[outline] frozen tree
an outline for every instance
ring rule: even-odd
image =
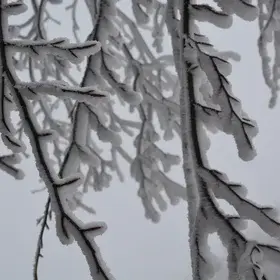
[[[166,196],[173,206],[182,199],[188,202],[189,239],[193,280],[209,280],[217,271],[207,244],[208,234],[216,232],[227,250],[228,279],[268,279],[263,270],[264,263],[268,261],[280,265],[280,248],[248,239],[241,232],[244,220],[253,220],[271,237],[279,237],[279,223],[273,208],[256,204],[247,198],[245,186],[232,182],[220,171],[212,169],[207,162],[206,153],[209,146],[206,130],[220,131],[233,136],[241,160],[250,161],[256,156],[252,140],[257,132],[257,126],[241,108],[240,100],[234,96],[229,78],[231,70],[230,59],[238,60],[239,56],[232,51],[222,52],[216,50],[207,37],[199,31],[199,22],[203,21],[225,29],[230,28],[234,14],[246,22],[259,19],[260,31],[259,46],[265,80],[272,92],[271,107],[275,104],[278,89],[279,69],[278,39],[279,35],[279,3],[275,0],[229,0],[202,1],[180,0],[131,0],[132,15],[127,15],[120,9],[116,0],[84,0],[92,23],[92,30],[85,40],[80,39],[77,11],[81,1],[44,0],[16,1],[0,0],[0,52],[1,56],[0,125],[2,141],[8,152],[0,157],[0,168],[17,179],[22,179],[24,173],[16,166],[22,158],[32,152],[41,179],[49,195],[43,215],[37,220],[41,227],[35,257],[33,279],[38,279],[38,265],[42,252],[44,231],[48,226],[48,221],[54,214],[57,234],[62,244],[68,244],[75,240],[86,257],[93,280],[114,279],[102,258],[94,237],[106,231],[106,223],[95,221],[86,225],[79,220],[73,211],[79,207],[93,214],[93,209],[83,203],[83,195],[91,188],[97,191],[109,186],[113,175],[117,175],[121,181],[125,179],[120,161],[125,161],[129,164],[132,177],[139,183],[138,194],[142,202],[146,217],[154,222],[159,221],[160,215],[159,210],[165,210],[167,206]],[[51,10],[53,5],[65,5],[72,16],[73,44],[66,38],[52,38],[48,31],[49,22],[59,23],[52,17]],[[159,140],[172,140],[175,136],[180,138],[182,143],[182,157],[168,153],[159,146]],[[173,166],[180,164],[180,157],[185,177],[185,187],[173,180],[168,173]],[[236,209],[238,216],[226,215],[217,204],[219,198],[224,199]],[[163,36],[169,36],[172,44],[173,54],[163,54]],[[135,154],[129,154],[122,144],[124,139],[133,141]],[[271,72],[270,57],[268,47],[269,42],[274,42],[274,63]],[[75,64],[81,72],[81,80],[74,79]],[[121,107],[130,110],[130,116],[122,115]],[[85,62],[85,67],[78,66]]]

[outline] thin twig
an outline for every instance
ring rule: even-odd
[[[45,229],[48,227],[47,222],[50,209],[50,201],[51,203],[50,197],[48,197],[43,216],[43,220],[41,222],[41,228],[39,234],[36,248],[34,265],[33,270],[33,278],[34,280],[38,280],[38,273],[39,261],[42,256],[41,251],[43,247],[43,241]]]

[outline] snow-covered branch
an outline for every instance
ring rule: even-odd
[[[46,229],[49,229],[48,222],[48,218],[51,217],[50,205],[51,201],[49,197],[48,198],[47,203],[46,203],[44,212],[42,217],[41,217],[37,220],[37,224],[40,224],[41,227],[40,232],[38,238],[35,256],[33,272],[33,279],[35,280],[39,280],[38,275],[39,259],[43,257],[42,251],[43,247],[43,241],[44,233]]]
[[[51,54],[70,61],[75,64],[79,63],[83,61],[84,57],[95,54],[100,51],[101,45],[98,41],[88,41],[84,43],[80,43],[70,44],[68,39],[63,38],[57,38],[49,41],[43,40],[39,40],[31,42],[28,40],[7,40],[4,45],[9,48],[11,51],[16,52],[20,51],[21,52],[25,51],[29,53],[33,58],[37,58],[41,59],[46,55]]]
[[[53,81],[44,81],[40,82],[21,82],[16,85],[16,88],[19,89],[24,96],[29,99],[34,99],[38,98],[38,94],[46,94],[55,96],[61,99],[70,98],[77,100],[77,101],[85,103],[89,105],[95,103],[96,98],[101,98],[106,96],[107,94],[95,88],[91,87],[72,87],[65,83]]]
[[[0,169],[4,171],[12,176],[16,179],[19,180],[23,178],[24,176],[24,175],[23,171],[16,167],[15,164],[18,164],[20,160],[20,158],[18,154],[16,152],[15,154],[7,155],[0,156]]]
[[[280,65],[280,54],[278,46],[280,42],[280,19],[279,21],[280,7],[278,0],[263,1],[265,0],[258,0],[259,16],[259,22],[260,36],[258,42],[259,51],[262,63],[262,69],[265,82],[270,89],[272,95],[269,104],[271,108],[275,106],[279,90],[279,81],[280,77],[279,73]],[[273,44],[274,56],[274,60],[271,64],[271,57],[270,52],[268,49],[271,43]]]
[[[236,106],[239,101],[232,95],[230,83],[226,77],[231,69],[223,69],[224,66],[229,65],[227,59],[216,51],[208,49],[213,47],[200,33],[194,21],[196,13],[193,13],[193,8],[202,12],[206,10],[207,14],[215,15],[216,11],[204,6],[192,5],[192,1],[181,1],[181,5],[177,5],[172,1],[168,1],[167,20],[168,28],[172,38],[172,44],[175,63],[181,86],[180,109],[181,113],[181,129],[183,156],[183,165],[187,189],[187,197],[189,208],[189,238],[191,253],[193,280],[208,279],[215,273],[215,269],[209,270],[211,266],[211,259],[204,240],[210,232],[216,231],[228,252],[228,259],[229,279],[236,279],[243,276],[249,279],[267,279],[263,273],[262,262],[267,250],[264,250],[265,245],[254,241],[247,240],[239,231],[242,224],[242,219],[250,219],[254,221],[272,237],[279,236],[279,223],[271,207],[258,206],[244,196],[244,187],[238,184],[230,183],[224,174],[210,169],[205,155],[208,148],[205,144],[207,137],[203,126],[222,130],[234,136],[239,149],[239,156],[245,160],[251,159],[252,149],[251,139],[256,133],[256,129],[249,133],[249,129],[255,128],[255,124]],[[245,13],[241,13],[235,0],[236,6],[217,1],[220,5],[224,13],[217,26],[227,27],[230,14],[235,13],[249,20],[254,16],[249,13],[248,19]],[[228,216],[219,209],[216,198],[226,199],[239,213],[238,217]],[[242,11],[246,10],[250,5],[243,3],[246,7]],[[180,20],[175,16],[180,12]],[[244,140],[238,139],[244,134]],[[221,22],[223,17],[225,23]]]
[[[67,173],[63,168],[60,174],[56,174],[55,170],[50,161],[51,161],[47,147],[48,137],[50,133],[46,130],[42,130],[33,111],[32,104],[25,96],[24,91],[13,71],[10,62],[10,54],[8,51],[8,47],[5,43],[5,28],[7,25],[7,18],[2,7],[5,1],[1,1],[0,22],[0,51],[3,76],[4,80],[2,80],[10,90],[11,95],[22,120],[24,129],[29,139],[36,162],[37,169],[48,190],[52,209],[55,214],[58,236],[63,243],[70,243],[72,236],[76,240],[84,253],[89,265],[93,279],[112,279],[111,275],[102,261],[100,255],[98,248],[93,238],[94,237],[103,233],[106,227],[103,223],[93,223],[85,226],[73,213],[69,207],[68,202],[70,191],[70,198],[76,191],[78,186],[81,184],[82,176],[78,173],[74,176],[72,172]],[[31,88],[34,93],[41,90],[45,92],[49,88],[43,83],[36,84],[32,89],[33,84],[28,84],[24,88]],[[58,85],[53,85],[52,88],[57,86],[56,89],[64,93],[67,92],[71,93],[71,90]],[[78,93],[87,95],[88,91],[81,89]],[[3,162],[7,164],[12,162],[4,159]],[[61,178],[61,174],[66,175]],[[35,261],[35,271],[37,266]]]
[[[271,237],[279,236],[279,223],[272,208],[258,205],[246,197],[244,186],[231,182],[225,175],[209,166],[206,155],[209,144],[205,129],[222,131],[234,137],[241,160],[251,160],[255,154],[253,139],[257,132],[256,123],[242,110],[240,100],[234,96],[229,77],[231,70],[230,59],[239,60],[238,55],[232,52],[219,52],[199,30],[197,23],[203,21],[225,29],[231,26],[233,13],[246,20],[254,20],[257,15],[257,9],[250,0],[213,0],[219,8],[189,0],[159,1],[131,0],[134,19],[126,15],[117,5],[115,0],[85,1],[92,23],[92,29],[85,42],[80,42],[77,12],[79,1],[73,0],[66,8],[72,15],[72,31],[77,43],[71,43],[65,38],[48,39],[49,35],[46,26],[47,22],[59,23],[48,10],[50,5],[60,5],[64,1],[52,0],[30,1],[33,13],[30,18],[16,25],[7,25],[7,16],[19,14],[26,8],[22,1],[9,2],[1,0],[0,52],[1,56],[0,107],[0,131],[3,142],[11,153],[0,157],[0,168],[20,180],[22,173],[16,166],[22,154],[27,155],[24,134],[28,136],[40,176],[48,191],[49,197],[42,217],[34,265],[34,279],[37,279],[37,270],[42,248],[43,237],[51,212],[55,214],[58,235],[63,243],[69,243],[74,237],[86,256],[93,279],[114,279],[102,261],[94,236],[102,234],[106,227],[103,223],[96,222],[85,225],[72,212],[78,207],[90,213],[95,213],[93,209],[83,203],[83,194],[90,188],[99,191],[109,186],[114,174],[121,180],[125,178],[119,156],[129,164],[131,176],[139,183],[138,194],[142,201],[146,217],[157,223],[161,212],[167,208],[166,195],[171,204],[176,204],[181,199],[188,200],[193,280],[205,280],[215,274],[214,257],[207,246],[208,233],[216,231],[228,252],[229,279],[235,279],[241,275],[254,279],[267,279],[262,270],[262,262],[266,260],[279,262],[280,256],[278,247],[247,240],[240,230],[244,219],[254,220]],[[278,87],[278,47],[279,43],[278,2],[258,0],[261,35],[259,45],[265,79],[272,91],[271,106],[275,103]],[[182,142],[183,160],[186,188],[169,177],[169,171],[176,165],[180,164],[180,157],[169,153],[162,148],[159,140],[170,140],[177,135]],[[236,209],[238,216],[227,216],[219,207],[216,199],[224,199]],[[163,41],[166,25],[171,36],[173,55],[160,54],[164,48]],[[86,65],[81,81],[72,76],[72,66],[86,59]],[[271,38],[275,45],[275,63],[271,75],[267,45]],[[122,143],[124,135],[134,143],[135,154],[131,154]],[[18,73],[28,70],[29,80],[20,81]],[[12,120],[13,111],[19,112],[20,120],[16,125]],[[143,36],[143,30],[150,33],[153,41],[151,45]],[[130,109],[131,117],[125,118],[120,107]],[[108,157],[103,154],[103,143],[109,144]],[[56,117],[57,110],[63,111],[65,119]]]

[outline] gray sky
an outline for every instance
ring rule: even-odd
[[[136,194],[138,186],[133,180],[127,178],[124,184],[114,180],[110,188],[101,193],[92,193],[86,196],[86,201],[95,208],[98,214],[94,219],[105,221],[108,225],[108,231],[98,239],[102,254],[108,265],[118,280],[149,280],[156,279],[165,280],[176,279],[181,280],[190,279],[190,267],[188,247],[188,238],[186,205],[182,204],[175,207],[170,207],[162,216],[161,222],[155,225],[144,218],[142,205]],[[260,67],[260,61],[256,44],[258,32],[256,22],[248,23],[237,20],[231,30],[226,31],[210,28],[203,28],[218,48],[226,50],[236,50],[242,57],[242,62],[234,65],[231,80],[233,84],[234,93],[243,100],[243,106],[249,115],[259,123],[259,133],[255,140],[258,155],[253,162],[246,163],[239,160],[234,142],[232,137],[219,134],[212,137],[212,144],[209,153],[211,166],[229,174],[229,178],[235,181],[244,183],[249,189],[248,196],[257,202],[268,203],[279,208],[278,197],[278,179],[280,150],[278,146],[280,131],[278,120],[280,114],[278,104],[274,110],[268,110],[269,91],[264,84]],[[46,198],[46,193],[33,195],[30,191],[39,187],[37,170],[31,160],[23,162],[27,177],[22,181],[16,181],[1,172],[0,203],[1,207],[0,216],[1,225],[0,236],[0,279],[31,279],[32,267],[38,231],[35,222],[43,211]],[[74,244],[67,247],[60,244],[53,229],[45,235],[44,259],[40,263],[40,280],[59,279],[77,279],[90,280],[89,273],[85,260],[78,247]],[[260,238],[261,234],[260,230],[252,225],[247,232],[249,236]],[[71,33],[63,26],[52,32],[53,37]],[[181,153],[173,148],[178,146],[171,143],[167,146],[170,152]],[[221,246],[212,246],[215,252],[222,254],[223,250]],[[175,169],[174,176],[182,178],[181,169]],[[57,9],[52,16],[59,18],[62,12]],[[217,244],[216,240],[209,245]],[[131,1],[123,1],[126,5]],[[87,26],[86,20],[82,26]]]

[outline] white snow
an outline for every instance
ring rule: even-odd
[[[41,59],[48,54],[58,56],[61,58],[67,59],[71,62],[76,64],[83,62],[84,58],[88,56],[93,55],[100,51],[101,47],[100,43],[96,41],[87,41],[83,43],[75,44],[77,43],[69,43],[69,40],[65,38],[57,38],[49,41],[43,40],[32,41],[30,40],[6,40],[5,44],[11,51],[15,52],[22,51],[26,51],[35,58]]]
[[[193,4],[191,10],[192,15],[194,16],[195,20],[212,23],[218,27],[226,29],[230,27],[231,27],[233,21],[232,16],[214,9],[210,5],[204,4],[197,5]]]
[[[90,105],[94,104],[96,99],[102,98],[106,97],[106,93],[97,89],[93,87],[78,87],[70,86],[65,83],[61,82],[49,81],[43,81],[39,82],[23,82],[16,84],[16,88],[20,90],[27,98],[37,100],[39,99],[38,94],[47,94],[55,96],[62,99],[67,98],[72,98],[78,100],[76,101],[84,102]]]

